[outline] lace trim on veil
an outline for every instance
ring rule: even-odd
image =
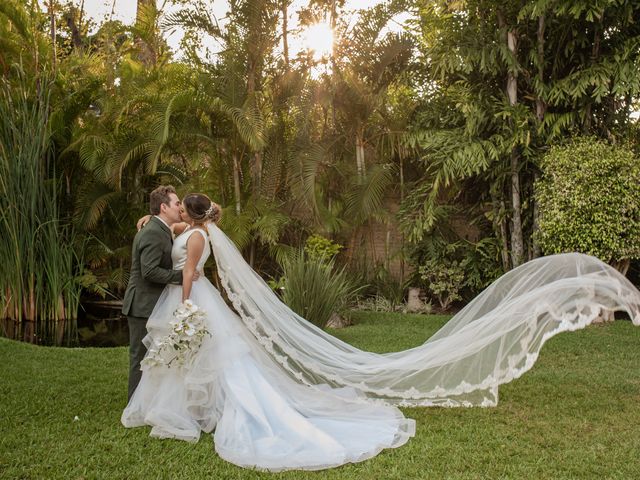
[[[497,402],[497,387],[518,378],[531,369],[537,360],[539,352],[525,354],[523,367],[515,367],[524,357],[513,355],[508,358],[510,369],[501,371],[497,378],[493,375],[487,376],[482,382],[473,384],[463,381],[457,387],[448,389],[438,386],[427,392],[421,392],[414,387],[400,391],[389,388],[374,388],[363,382],[355,383],[335,374],[323,373],[326,378],[340,385],[353,387],[363,392],[382,397],[390,397],[386,401],[382,398],[383,403],[391,402],[403,406],[458,406],[471,407],[476,405],[472,402],[447,400],[443,402],[433,401],[448,396],[455,396],[476,391],[489,390],[493,392],[495,400],[486,398],[480,406],[495,406]],[[247,314],[240,296],[232,291],[229,286],[228,276],[224,270],[220,270],[221,283],[233,305],[248,329],[271,356],[289,372],[293,377],[309,386],[316,386],[305,377],[306,372],[295,368],[289,362],[289,357],[314,372],[320,370],[321,364],[308,362],[298,354],[297,350],[275,341],[279,334],[273,330],[269,331],[259,323],[260,313],[253,310],[254,317]],[[562,332],[579,330],[589,325],[599,316],[599,312],[592,312],[587,315],[577,311],[573,314],[566,312],[556,316],[561,322],[556,329],[544,334],[540,347],[549,339]],[[400,402],[393,402],[393,397],[402,398]],[[288,355],[278,354],[276,347]],[[552,311],[546,311],[552,315]]]

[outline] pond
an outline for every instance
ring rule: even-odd
[[[128,345],[129,335],[127,318],[121,314],[122,301],[89,301],[83,302],[77,321],[77,339],[65,345],[71,347],[112,347]],[[0,319],[0,335],[9,338],[41,345],[55,345],[54,335],[49,335],[45,333],[36,331],[35,322],[31,321],[16,322],[12,319]]]

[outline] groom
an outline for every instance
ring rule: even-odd
[[[146,323],[166,284],[182,284],[182,270],[172,270],[171,252],[173,241],[171,226],[181,221],[180,213],[181,203],[174,188],[170,186],[160,186],[150,193],[150,206],[151,220],[136,235],[133,242],[131,271],[123,302],[122,312],[128,319],[130,346],[129,352],[130,362],[128,389],[128,400],[132,396],[141,378],[140,363],[146,353],[146,347],[141,343],[146,334]],[[197,271],[194,280],[198,277]]]

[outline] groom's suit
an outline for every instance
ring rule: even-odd
[[[171,230],[163,221],[153,216],[148,223],[136,235],[133,242],[131,272],[123,302],[122,313],[128,317],[130,336],[130,366],[128,392],[128,397],[131,397],[141,378],[140,363],[146,352],[146,348],[141,341],[146,334],[146,323],[156,303],[166,284],[182,284],[182,271],[172,269],[171,251],[173,242]]]

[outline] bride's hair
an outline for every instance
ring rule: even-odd
[[[187,195],[183,198],[182,203],[189,216],[195,221],[199,223],[203,223],[207,221],[211,221],[215,223],[219,222],[221,215],[221,211],[220,206],[210,200],[208,196],[198,193],[192,193]]]

